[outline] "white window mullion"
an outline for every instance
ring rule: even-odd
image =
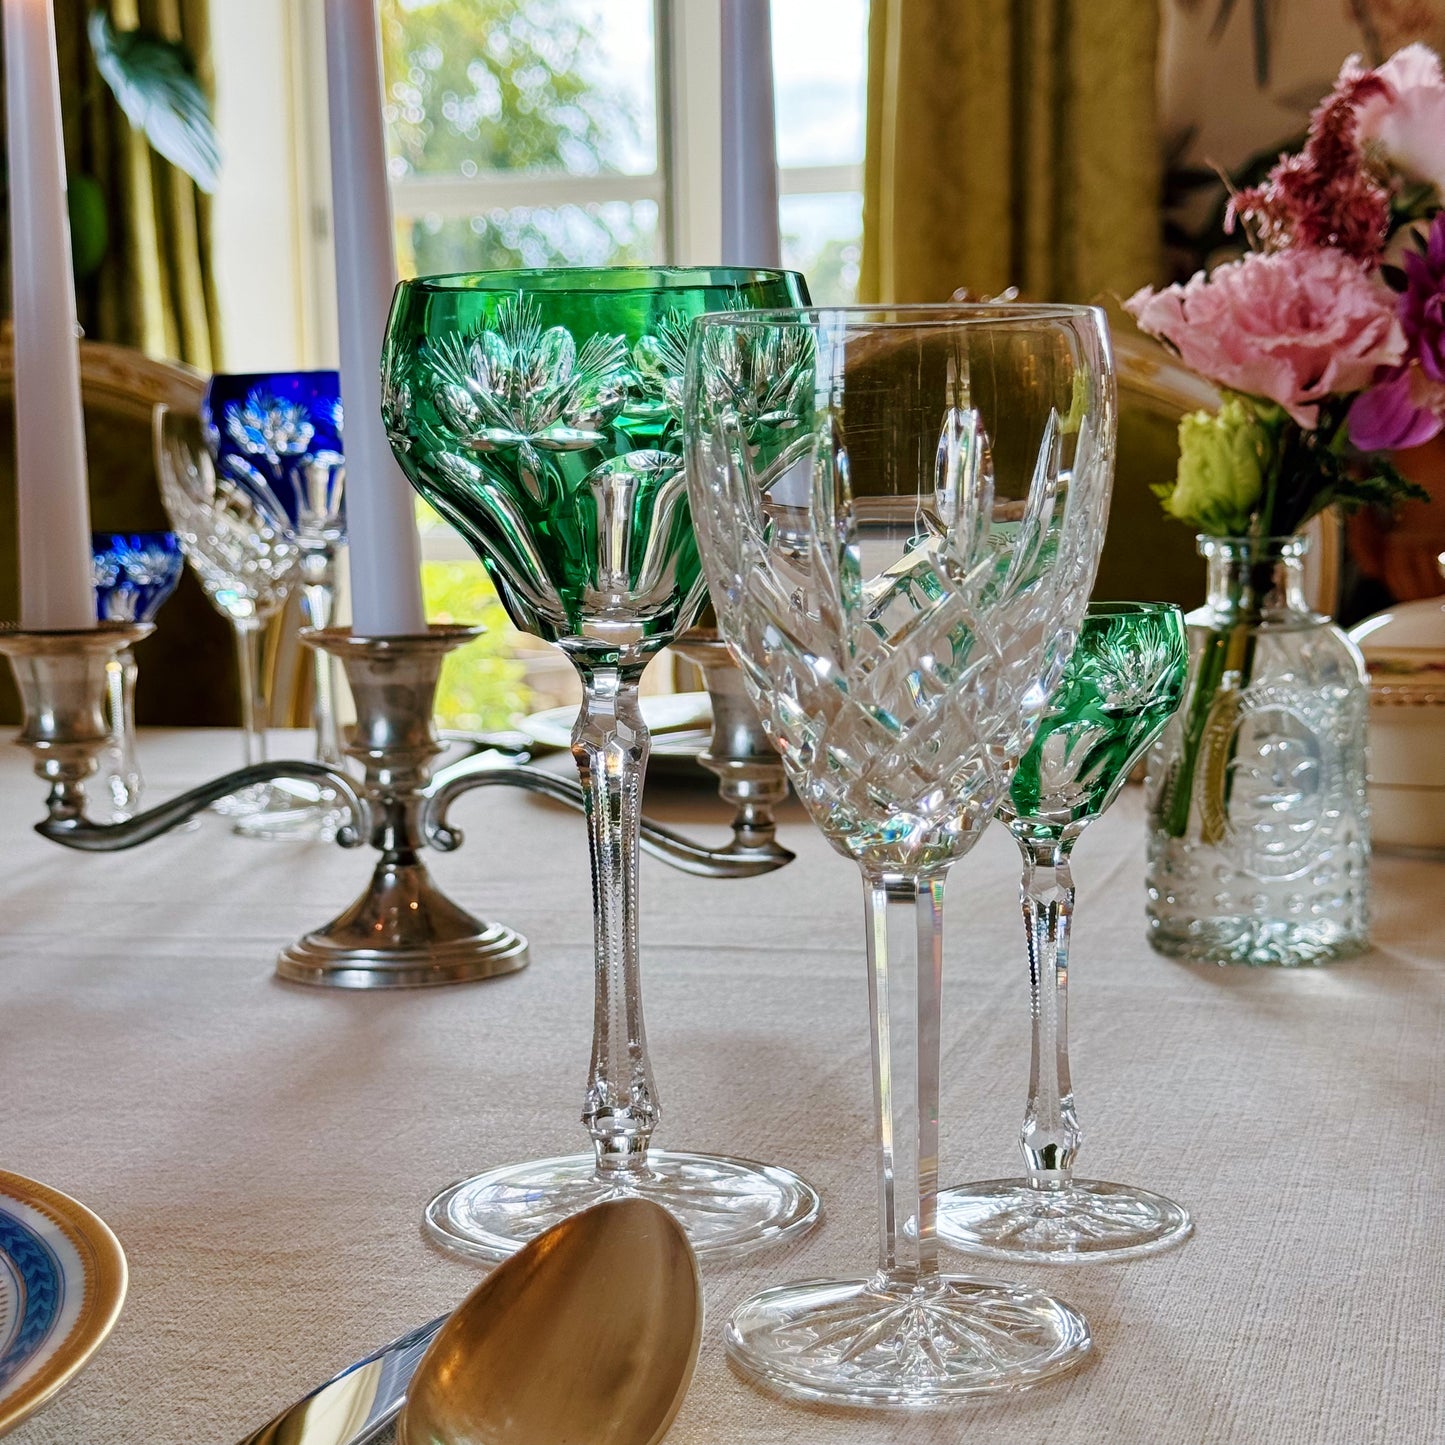
[[[391,184],[395,212],[402,216],[436,216],[444,218],[469,218],[494,209],[545,208],[607,202],[652,200],[661,207],[665,198],[665,183],[662,174],[632,175],[609,173],[591,175],[489,172],[473,176],[402,177]]]
[[[781,195],[829,194],[859,192],[863,191],[863,166],[838,164],[833,165],[781,167],[779,171],[779,190]]]
[[[721,43],[721,14],[716,0],[661,0],[659,33],[665,39],[670,71],[665,112],[671,184],[670,258],[677,264],[715,264],[721,249],[722,218],[721,214],[722,92],[719,59]]]

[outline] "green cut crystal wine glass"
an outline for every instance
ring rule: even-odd
[[[618,1194],[643,1194],[666,1206],[680,1219],[700,1256],[735,1255],[799,1234],[820,1217],[817,1192],[790,1171],[736,1158],[652,1150],[660,1108],[646,1049],[638,963],[638,847],[641,792],[650,743],[638,702],[638,680],[651,657],[696,619],[707,598],[689,511],[681,443],[683,371],[691,322],[700,313],[796,304],[806,299],[804,282],[794,273],[719,267],[524,270],[426,278],[403,283],[396,294],[383,353],[383,415],[393,447],[413,486],[472,544],[517,627],[557,644],[577,667],[585,696],[571,740],[586,797],[594,897],[596,1007],[591,1067],[583,1114],[594,1152],[495,1168],[443,1190],[426,1209],[430,1237],[453,1251],[500,1258],[563,1217]]]
[[[1069,857],[1086,826],[1110,806],[1126,778],[1178,707],[1184,688],[1189,650],[1180,610],[1162,603],[1105,602],[1090,604],[1069,665],[999,812],[1020,845],[1024,861],[1021,891],[1031,984],[1032,1058],[1028,1099],[1020,1140],[1027,1176],[962,1185],[939,1194],[939,1237],[956,1248],[998,1260],[1076,1262],[1128,1259],[1166,1249],[1187,1239],[1192,1227],[1188,1212],[1168,1198],[1139,1188],[1073,1177],[1073,1164],[1082,1142],[1070,1077],[1067,1026],[1069,936],[1075,898]]]

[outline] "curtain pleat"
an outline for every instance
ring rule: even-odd
[[[186,361],[205,371],[217,366],[219,346],[218,311],[210,264],[210,201],[187,176],[154,153],[143,133],[132,128],[97,72],[86,31],[90,0],[56,0],[56,24],[68,171],[73,183],[87,177],[98,186],[109,229],[108,248],[97,272],[79,281],[77,299],[81,326],[88,337],[133,347],[150,355]],[[184,44],[197,63],[202,84],[211,89],[208,0],[106,0],[105,7],[117,31],[141,25]]]
[[[1159,263],[1159,171],[1155,87],[1158,16],[1155,0],[871,0],[864,239],[860,293],[867,300],[926,301],[947,299],[959,286],[990,294],[1014,284],[1033,299],[1093,301],[1155,279]]]

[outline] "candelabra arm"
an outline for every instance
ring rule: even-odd
[[[440,851],[453,851],[461,845],[463,833],[448,822],[449,810],[459,797],[477,788],[492,786],[514,786],[545,796],[580,813],[585,811],[584,793],[579,781],[526,766],[500,767],[490,760],[465,760],[438,773],[429,791],[422,823],[428,844]],[[710,848],[644,817],[641,822],[641,849],[671,866],[694,875],[721,879],[751,877],[771,872],[791,861],[795,855],[772,840],[759,847],[740,847],[736,840],[722,848]]]
[[[250,765],[205,783],[155,807],[120,822],[105,824],[94,823],[84,816],[84,794],[81,785],[56,783],[48,799],[49,816],[34,829],[51,841],[79,851],[110,852],[136,847],[174,828],[218,800],[257,784],[283,779],[307,778],[325,782],[349,807],[353,820],[339,828],[335,839],[342,847],[356,847],[366,840],[369,830],[369,810],[350,779],[343,773],[314,762],[281,760]]]

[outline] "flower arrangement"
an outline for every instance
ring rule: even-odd
[[[1328,505],[1390,504],[1417,491],[1391,464],[1388,452],[1425,442],[1445,428],[1445,81],[1439,58],[1424,45],[1411,45],[1374,70],[1348,59],[1330,95],[1314,110],[1303,150],[1281,156],[1263,185],[1232,195],[1226,225],[1243,231],[1251,246],[1244,256],[1161,291],[1145,288],[1124,303],[1138,324],[1226,394],[1220,411],[1185,418],[1177,478],[1157,489],[1168,513],[1210,535],[1287,536]]]
[[[1261,539],[1288,537],[1326,506],[1392,505],[1407,496],[1425,496],[1395,468],[1389,453],[1427,441],[1445,429],[1445,82],[1439,58],[1425,46],[1412,44],[1373,70],[1352,57],[1312,116],[1302,150],[1281,155],[1262,185],[1232,194],[1225,229],[1244,233],[1246,254],[1163,290],[1143,289],[1124,303],[1143,331],[1157,338],[1224,393],[1220,409],[1183,418],[1176,478],[1156,488],[1167,513],[1211,536]],[[1184,726],[1183,751],[1163,822],[1174,838],[1185,834],[1197,771],[1227,787],[1227,770],[1199,755],[1208,739],[1221,737],[1216,696],[1229,679],[1235,700],[1252,679],[1254,626],[1245,623],[1204,639]],[[1272,564],[1263,562],[1250,590],[1261,604],[1271,589]],[[1223,816],[1228,796],[1204,800],[1206,815]]]

